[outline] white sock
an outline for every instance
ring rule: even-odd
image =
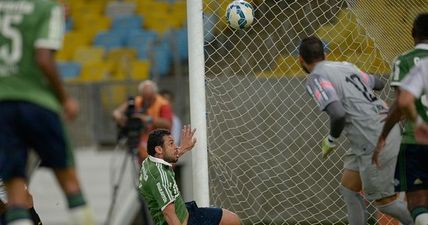
[[[385,205],[382,205],[376,206],[381,212],[390,216],[398,220],[404,225],[414,225],[413,220],[410,213],[407,208],[405,204],[402,200],[397,199]]]
[[[69,210],[70,214],[72,223],[72,225],[95,225],[95,221],[91,210],[88,206],[89,205],[85,205],[77,207],[70,209]]]
[[[419,214],[415,219],[415,225],[428,225],[428,213],[421,213],[423,214]]]
[[[359,193],[352,191],[344,186],[340,184],[339,189],[346,204],[347,208],[348,217],[348,221],[350,225],[366,225],[367,223],[368,218],[368,214],[364,201],[362,197]]]
[[[19,220],[15,220],[9,223],[9,225],[33,225],[33,222],[29,219],[17,219]]]

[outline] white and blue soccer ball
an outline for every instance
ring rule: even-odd
[[[254,17],[254,10],[251,4],[243,0],[235,0],[227,6],[226,15],[226,19],[229,26],[235,29],[243,29],[248,27],[253,23]]]

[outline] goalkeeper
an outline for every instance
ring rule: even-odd
[[[384,119],[388,110],[384,101],[373,95],[373,90],[381,90],[385,86],[382,81],[371,75],[364,73],[353,64],[344,62],[325,61],[324,45],[321,40],[315,37],[309,37],[302,40],[299,50],[301,67],[309,74],[306,86],[308,92],[315,100],[321,110],[326,112],[330,118],[330,134],[322,141],[322,153],[325,158],[336,146],[335,141],[344,131],[351,145],[344,158],[344,169],[339,188],[347,207],[349,225],[367,225],[368,213],[364,201],[359,192],[363,189],[367,199],[375,202],[375,206],[382,212],[395,218],[405,225],[414,224],[404,202],[398,199],[393,187],[394,171],[400,140],[400,132],[398,126],[394,127],[386,143],[386,148],[390,149],[387,154],[383,154],[380,159],[383,167],[379,168],[371,163],[371,157],[378,137],[382,129]]]

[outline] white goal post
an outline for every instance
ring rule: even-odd
[[[198,146],[192,151],[193,163],[194,197],[202,206],[213,205],[229,209],[237,213],[245,224],[346,224],[346,213],[345,206],[337,190],[343,166],[343,153],[350,146],[342,137],[338,150],[325,161],[320,158],[320,142],[328,131],[328,118],[317,109],[315,104],[304,91],[305,75],[300,68],[296,50],[302,37],[317,35],[327,44],[327,59],[352,62],[367,72],[388,80],[390,71],[390,64],[395,56],[413,47],[411,28],[413,20],[418,13],[428,10],[428,2],[419,0],[402,0],[398,1],[380,0],[248,0],[255,9],[255,20],[252,26],[244,30],[233,30],[227,27],[224,16],[226,7],[232,0],[187,0],[189,49],[189,70],[192,125],[197,128]],[[368,203],[371,221],[384,224],[391,223]],[[388,86],[380,95],[389,101],[392,96]]]
[[[205,71],[204,62],[203,29],[202,0],[187,0],[188,24],[192,24],[188,29],[189,55],[189,91],[191,106],[191,114],[190,112],[192,126],[197,129],[197,141],[196,145],[192,151],[192,157],[193,197],[200,206],[209,206],[208,166],[207,147],[206,107],[205,94]]]

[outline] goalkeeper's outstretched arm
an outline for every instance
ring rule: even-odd
[[[336,148],[335,139],[339,137],[343,130],[345,125],[346,115],[344,108],[340,101],[334,101],[329,104],[328,104],[324,110],[325,111],[326,111],[330,118],[330,130],[329,134],[322,142],[322,148],[321,146],[322,154],[324,159]]]

